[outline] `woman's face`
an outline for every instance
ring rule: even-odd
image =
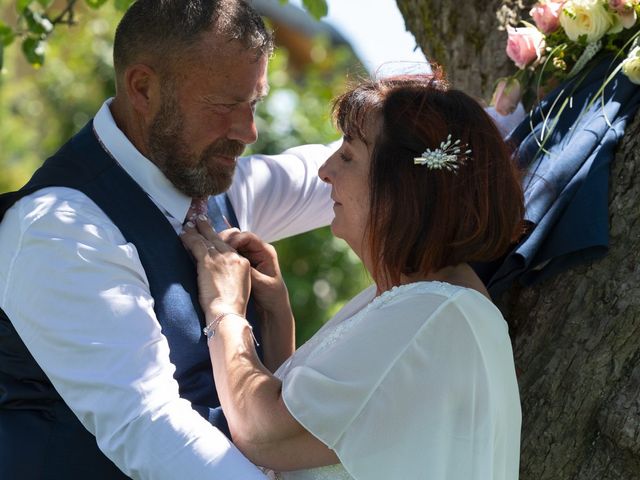
[[[332,186],[331,198],[334,202],[334,211],[335,217],[332,222],[331,228],[334,235],[345,240],[359,257],[364,260],[363,253],[363,240],[369,212],[369,176],[371,149],[361,139],[345,137],[341,146],[322,166],[319,171],[320,178]]]

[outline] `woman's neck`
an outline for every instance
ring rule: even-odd
[[[421,273],[410,275],[402,275],[400,281],[400,285],[404,285],[421,281],[439,281],[475,290],[482,294],[491,300],[490,296],[485,286],[472,268],[467,263],[464,263],[453,266],[449,266],[434,272],[431,272],[427,274]],[[393,287],[389,282],[383,281],[376,282],[377,290],[377,296]]]

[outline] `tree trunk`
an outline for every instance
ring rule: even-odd
[[[515,287],[497,302],[511,323],[515,358],[519,377],[523,414],[521,462],[521,480],[623,480],[640,479],[640,305],[640,181],[640,114],[630,123],[613,162],[610,185],[610,251],[604,259],[572,269],[536,286],[526,288]],[[441,0],[396,0],[408,27],[427,56],[443,65],[455,86],[486,99],[490,95],[495,79],[510,72],[510,63],[504,53],[506,38],[496,14],[513,18],[526,10],[519,0],[473,0],[463,4]]]

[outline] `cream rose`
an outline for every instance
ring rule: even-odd
[[[588,43],[595,42],[604,36],[615,23],[611,12],[608,11],[604,3],[599,0],[567,0],[564,5],[560,17],[560,24],[571,41],[577,41],[580,36],[585,35]]]
[[[622,63],[622,71],[629,79],[632,82],[640,85],[640,46],[637,46],[630,51],[626,59]]]

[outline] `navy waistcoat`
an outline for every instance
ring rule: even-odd
[[[201,331],[205,320],[198,301],[195,265],[168,220],[140,187],[110,156],[98,142],[90,122],[39,169],[21,190],[0,195],[0,220],[11,205],[24,196],[48,186],[68,187],[81,191],[94,201],[120,230],[127,241],[135,245],[149,282],[156,315],[169,344],[171,361],[176,367],[175,377],[179,385],[181,397],[191,401],[194,409],[228,434],[215,389],[207,345]],[[98,450],[94,436],[86,431],[61,398],[26,348],[6,315],[0,309],[0,479],[114,479],[127,478]],[[235,225],[236,220],[226,195],[220,195],[209,200],[209,213],[216,228],[224,228],[223,213]],[[259,339],[259,332],[255,324],[254,329]],[[55,317],[51,322],[55,329]]]

